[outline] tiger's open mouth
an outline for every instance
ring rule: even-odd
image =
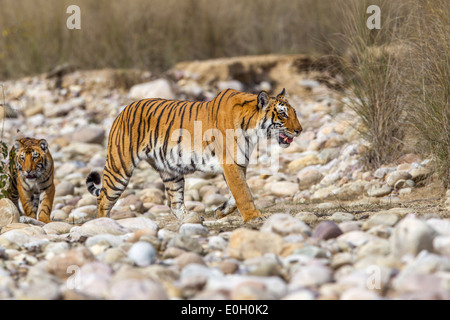
[[[25,176],[27,177],[25,178],[30,179],[36,179],[36,176],[32,174],[30,174]]]
[[[293,141],[293,137],[290,137],[284,133],[279,133],[278,140],[280,146],[284,147],[288,147]]]

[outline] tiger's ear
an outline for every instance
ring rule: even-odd
[[[47,152],[48,148],[48,143],[45,139],[41,139],[39,142],[39,145],[41,149],[45,152]]]
[[[284,87],[283,89],[277,96],[277,98],[283,98],[288,97],[288,95]]]
[[[16,140],[13,145],[13,148],[16,150],[14,151],[18,151],[21,147],[23,145],[19,142],[21,141]]]
[[[257,105],[259,110],[263,110],[268,107],[270,103],[269,96],[266,91],[262,91],[258,94],[257,99]]]

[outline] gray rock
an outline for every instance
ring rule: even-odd
[[[34,276],[27,279],[26,284],[24,282],[22,285],[15,293],[16,297],[20,299],[33,300],[53,300],[58,299],[61,295],[61,283],[54,278],[44,273],[38,277]]]
[[[347,221],[351,221],[355,219],[354,215],[350,213],[346,212],[336,212],[332,214],[329,219],[337,223],[339,223]]]
[[[99,234],[103,234],[122,235],[130,232],[131,231],[121,225],[116,221],[109,218],[104,217],[96,219],[87,222],[83,224],[79,230],[80,233],[86,236],[91,236]]]
[[[68,217],[69,216],[65,211],[61,210],[54,210],[51,212],[50,219],[53,221],[65,221]]]
[[[97,261],[93,262],[87,263],[81,267],[77,276],[77,281],[73,283],[74,289],[92,298],[101,299],[107,298],[109,288],[113,272],[110,266],[104,263]]]
[[[42,228],[34,226],[32,227],[28,227],[20,229],[14,229],[6,232],[0,235],[0,246],[7,248],[14,248],[14,246],[20,247],[24,247],[28,244],[42,240],[42,245],[49,241],[42,237],[45,233]]]
[[[200,243],[195,239],[191,237],[183,235],[176,235],[168,242],[168,246],[171,247],[175,247],[188,251],[190,251],[201,254],[203,250],[203,249]]]
[[[379,179],[383,179],[387,174],[396,170],[394,167],[381,167],[374,172],[374,177]]]
[[[293,217],[290,214],[277,213],[273,214],[266,220],[261,228],[261,231],[266,232],[273,232],[283,236],[286,236],[292,234],[297,234],[310,235],[311,231],[310,227],[302,221]]]
[[[450,220],[448,220],[432,218],[427,220],[426,223],[430,226],[441,235],[448,236],[450,236]]]
[[[315,287],[333,281],[333,274],[332,270],[328,267],[318,263],[313,263],[315,264],[307,265],[301,268],[293,275],[289,285],[290,292],[296,289],[301,289],[307,287]]]
[[[49,242],[45,247],[44,253],[45,251],[46,255],[50,254],[52,256],[51,257],[57,254],[61,253],[70,249],[70,245],[66,242]],[[45,258],[49,259],[49,255]]]
[[[227,241],[221,237],[219,236],[210,236],[208,240],[208,248],[214,250],[225,250],[227,246]]]
[[[133,231],[133,232],[139,230],[144,229],[148,229],[154,231],[155,233],[159,230],[158,224],[154,221],[148,218],[144,217],[135,217],[133,218],[128,218],[117,220],[116,220],[118,224],[119,224],[128,230]]]
[[[395,225],[400,219],[398,215],[394,213],[386,211],[382,211],[384,212],[375,213],[368,218],[363,224],[363,230],[367,230],[375,226],[381,225],[385,226],[389,226],[391,227]]]
[[[89,206],[85,206],[77,208],[71,211],[68,217],[67,218],[67,222],[75,224],[79,224],[84,223],[97,217],[97,206],[95,205],[87,205]]]
[[[208,194],[203,200],[206,205],[220,205],[226,201],[227,201],[227,198],[224,196],[220,194]]]
[[[77,207],[80,207],[92,205],[97,205],[97,197],[93,196],[90,194],[84,194],[81,198],[77,203]]]
[[[407,180],[412,179],[412,178],[411,174],[406,171],[398,170],[400,171],[395,171],[389,174],[386,180],[386,182],[390,187],[394,187],[396,183],[400,180]]]
[[[308,224],[313,224],[317,222],[318,221],[318,217],[313,213],[309,212],[300,212],[295,215],[295,218]]]
[[[18,210],[17,208],[12,201],[6,198],[4,198],[0,200],[0,229],[5,226],[12,223],[16,223],[19,222],[20,215]]]
[[[375,239],[371,241],[369,241],[360,247],[359,246],[358,253],[358,258],[361,259],[364,257],[369,256],[378,255],[382,256],[386,256],[390,253],[390,249],[391,249],[389,241],[385,239]]]
[[[406,217],[397,224],[394,229],[390,240],[392,253],[399,258],[406,254],[416,255],[423,250],[433,251],[433,240],[436,235],[436,231],[424,222],[414,217]]]
[[[134,243],[128,252],[128,256],[137,266],[144,267],[155,263],[157,259],[157,255],[156,251],[150,243],[143,241],[138,242]]]
[[[407,188],[411,188],[415,185],[413,180],[409,179],[407,180],[401,179],[397,181],[396,180],[394,187],[394,188],[398,190]]]
[[[240,275],[233,274],[221,276],[209,277],[207,283],[205,287],[206,290],[220,290],[231,291],[243,284],[251,282],[255,283],[259,283],[259,290],[265,290],[268,298],[275,299],[280,299],[286,295],[287,291],[287,287],[283,280],[276,276],[263,277],[251,276],[246,276]]]
[[[441,254],[445,255],[450,256],[450,236],[436,236],[433,241],[433,246],[435,251]]]
[[[337,238],[338,241],[342,241],[354,247],[359,247],[370,241],[372,241],[378,238],[370,234],[357,230],[354,231],[350,231],[345,233],[341,235]]]
[[[124,243],[124,239],[120,236],[109,234],[99,234],[90,237],[86,240],[85,244],[87,247],[91,247],[98,244],[103,244],[112,247],[117,247]]]
[[[339,148],[325,148],[319,153],[318,158],[325,164],[329,162],[333,159],[339,158],[340,150]]]
[[[134,211],[140,213],[144,213],[145,209],[143,205],[143,201],[136,195],[132,194],[127,196],[120,202],[120,207],[123,208],[127,208],[132,211]]]
[[[152,81],[135,85],[131,88],[128,94],[130,98],[135,99],[157,98],[168,99],[175,99],[176,97],[173,91],[170,83],[165,79],[159,79]]]
[[[207,228],[200,224],[189,223],[186,223],[182,224],[179,230],[179,234],[185,236],[200,236],[205,237],[209,234],[209,230]]]
[[[368,196],[373,197],[381,197],[387,195],[391,193],[392,189],[393,188],[388,185],[384,185],[380,186],[373,186],[368,189],[367,194]]]
[[[305,168],[297,174],[297,177],[299,181],[299,189],[302,190],[308,189],[313,185],[314,185],[318,183],[322,180],[323,176],[320,172],[319,170],[315,169]]]
[[[378,300],[382,298],[374,291],[363,288],[354,287],[356,288],[352,288],[348,289],[341,294],[340,299],[343,300]]]
[[[43,226],[44,231],[48,234],[55,234],[59,235],[62,234],[69,233],[73,225],[69,224],[69,223],[53,221]]]
[[[299,185],[296,183],[294,183],[286,181],[282,181],[278,182],[270,183],[270,190],[274,195],[283,197],[286,196],[294,196],[297,191],[299,191]]]
[[[336,223],[332,221],[323,221],[313,230],[312,237],[314,238],[323,239],[321,240],[326,240],[338,237],[343,233],[342,231]]]
[[[67,181],[63,181],[56,185],[55,190],[55,195],[56,197],[60,196],[73,195],[75,190],[74,186],[71,182]]]
[[[412,179],[416,184],[430,176],[430,175],[432,172],[428,169],[421,167],[417,167],[419,168],[413,168],[410,172]]]
[[[175,258],[175,265],[181,270],[188,265],[191,264],[206,265],[203,259],[199,254],[192,252],[184,252]]]
[[[113,284],[110,288],[108,298],[114,300],[167,300],[168,298],[166,293],[163,287],[158,283],[154,281],[147,279],[135,279],[132,278],[128,279],[124,279]]]

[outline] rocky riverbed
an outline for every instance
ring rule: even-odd
[[[48,74],[4,82],[7,105],[3,109],[3,140],[9,144],[20,135],[48,139],[55,164],[56,195],[50,223],[45,225],[38,221],[21,216],[8,200],[0,200],[0,299],[450,299],[450,191],[443,195],[430,166],[430,160],[415,152],[406,153],[395,163],[384,165],[373,171],[366,171],[360,163],[361,155],[367,146],[356,130],[358,118],[346,105],[345,95],[332,89],[339,78],[331,77],[303,56],[260,56],[178,64],[161,78],[139,70],[105,70],[81,71],[64,68]],[[209,99],[225,88],[256,92],[262,89],[275,93],[285,86],[305,131],[286,149],[275,147],[259,157],[255,154],[248,172],[248,182],[258,206],[267,219],[259,224],[246,225],[238,212],[219,220],[214,219],[212,210],[228,198],[228,190],[222,177],[196,173],[186,179],[185,203],[191,212],[190,220],[182,224],[170,214],[160,176],[145,163],[138,165],[127,189],[109,217],[96,219],[96,199],[85,189],[85,179],[90,170],[102,168],[105,162],[107,138],[112,122],[127,103],[145,97],[157,97],[197,100]],[[275,167],[269,165],[275,154],[277,159]]]

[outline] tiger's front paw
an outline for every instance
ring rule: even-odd
[[[39,214],[39,218],[38,220],[42,222],[47,224],[47,223],[51,222],[49,215],[45,214]]]
[[[220,219],[225,217],[229,214],[224,213],[221,209],[217,208],[219,209],[217,209],[214,211],[214,215],[215,219]]]
[[[256,223],[261,222],[265,220],[265,218],[261,213],[259,210],[253,210],[255,211],[247,212],[244,215],[243,213],[243,218],[245,223]]]
[[[175,218],[176,217],[179,221],[183,221],[184,219],[189,213],[185,208],[182,208],[174,209],[172,207],[171,212]]]

